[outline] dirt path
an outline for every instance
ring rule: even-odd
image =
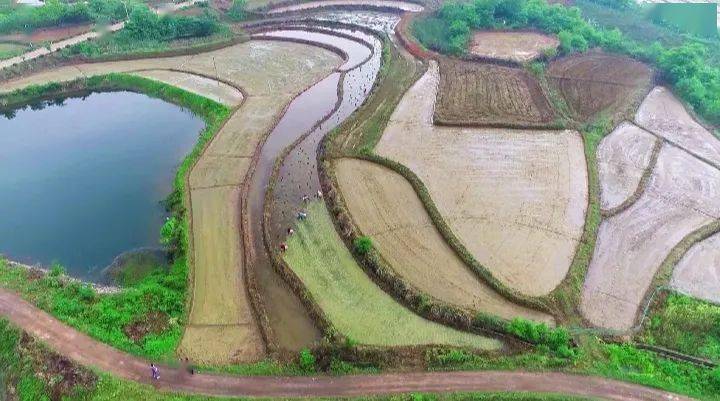
[[[51,44],[47,47],[42,47],[12,58],[0,61],[0,70],[56,52],[67,47],[100,37],[104,32],[91,31],[80,34]],[[159,15],[179,10],[185,7],[193,5],[200,0],[190,0],[185,2],[172,4],[172,5],[162,9],[152,9]],[[124,28],[126,22],[123,21],[107,26],[107,32],[115,32]]]
[[[599,378],[556,373],[499,372],[492,371],[476,372],[410,373],[366,376],[322,377],[246,377],[200,374],[190,376],[178,369],[161,367],[161,380],[156,384],[163,390],[225,396],[300,397],[332,397],[419,392],[487,391],[502,392],[518,391],[563,393],[569,395],[587,396],[616,401],[656,401],[661,400],[688,401],[693,399],[636,385]],[[131,356],[99,342],[69,327],[7,290],[0,289],[0,314],[30,334],[40,339],[56,351],[86,366],[92,366],[122,378],[150,384],[148,362]]]

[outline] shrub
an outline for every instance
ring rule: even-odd
[[[544,323],[535,323],[531,321],[520,318],[514,318],[508,326],[508,331],[512,334],[524,340],[537,345],[542,349],[546,349],[561,357],[568,358],[574,355],[569,346],[571,339],[568,331],[562,327],[551,329]]]
[[[246,12],[246,0],[234,0],[230,8],[227,12],[227,15],[229,19],[236,22],[243,21],[247,17]]]
[[[311,373],[316,372],[316,358],[309,349],[305,348],[300,351],[299,356],[299,366],[302,371],[306,373]]]
[[[353,245],[355,252],[361,255],[366,255],[370,252],[373,247],[372,241],[370,237],[366,236],[362,236],[355,239]]]

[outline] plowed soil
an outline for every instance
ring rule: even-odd
[[[542,127],[553,121],[554,113],[550,104],[536,80],[522,69],[447,59],[440,61],[440,86],[435,113],[435,121],[440,124],[457,125],[503,126],[516,127]]]
[[[353,219],[363,234],[371,236],[374,245],[385,259],[399,275],[421,291],[439,300],[468,310],[496,315],[506,319],[518,317],[554,324],[554,320],[551,316],[513,304],[491,289],[470,270],[447,244],[432,222],[423,205],[411,185],[400,175],[382,166],[366,161],[355,159],[339,159],[333,164],[340,189]]]
[[[644,64],[629,58],[596,53],[591,53],[563,58],[551,63],[547,73],[549,83],[564,99],[574,114],[576,118],[582,121],[589,121],[601,115],[613,116],[626,114],[632,111],[650,89],[653,74],[651,69]]]
[[[696,156],[706,160],[720,168],[720,141],[707,129],[693,119],[684,106],[668,89],[661,87],[655,87],[641,104],[636,116],[636,123],[640,126],[686,150]]]
[[[396,109],[377,148],[378,153],[406,165],[424,182],[444,219],[470,252],[503,283],[527,295],[545,295],[555,288],[566,275],[583,228],[587,199],[587,176],[582,139],[576,131],[525,131],[501,129],[467,129],[432,126],[433,98],[438,83],[437,66],[432,62],[429,70],[408,92]]]
[[[625,211],[606,220],[601,224],[594,254],[589,269],[583,291],[581,309],[584,315],[592,324],[609,329],[624,330],[631,328],[634,324],[638,310],[658,268],[674,246],[690,233],[720,217],[720,171],[674,146],[664,145],[659,154],[657,163],[646,189],[640,199]]]
[[[544,51],[557,48],[559,44],[558,38],[534,32],[522,32],[480,31],[473,34],[469,47],[470,54],[486,58],[513,61],[523,63],[530,61],[542,55]]]
[[[674,270],[671,282],[671,286],[694,296],[711,302],[720,303],[720,233],[715,235],[693,246],[680,261]]]
[[[602,140],[597,151],[598,166],[601,189],[601,205],[604,210],[609,210],[620,206],[634,194],[651,160],[653,149],[657,140],[656,137],[631,123],[624,122],[609,135]]]

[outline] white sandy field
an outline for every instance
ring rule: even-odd
[[[634,194],[651,160],[652,152],[657,140],[655,136],[628,122],[623,122],[610,134],[601,141],[597,150],[598,170],[601,187],[601,207],[606,211],[620,206]]]
[[[588,198],[586,165],[582,139],[575,131],[538,131],[441,127],[432,126],[432,119],[438,80],[437,64],[432,62],[428,71],[407,93],[393,114],[376,151],[381,155],[400,162],[417,174],[427,187],[442,216],[471,253],[504,284],[524,294],[532,296],[546,295],[560,283],[567,273],[583,229]]]

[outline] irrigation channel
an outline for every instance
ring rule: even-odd
[[[287,234],[287,230],[295,224],[297,214],[303,210],[305,197],[316,197],[320,188],[316,156],[316,151],[322,138],[357,109],[369,94],[379,70],[382,42],[374,36],[355,30],[334,28],[329,30],[305,26],[297,26],[253,35],[254,39],[294,40],[314,42],[341,50],[346,56],[345,62],[334,72],[296,98],[291,104],[264,144],[249,186],[243,213],[248,217],[249,236],[248,263],[254,270],[275,339],[281,349],[296,350],[311,344],[320,338],[321,334],[298,298],[274,269],[264,241],[263,224],[265,210],[272,210],[269,220],[270,247],[278,247]],[[285,154],[272,194],[271,204],[266,204],[266,194],[276,161]],[[380,14],[385,26],[393,26],[398,17],[390,14]]]

